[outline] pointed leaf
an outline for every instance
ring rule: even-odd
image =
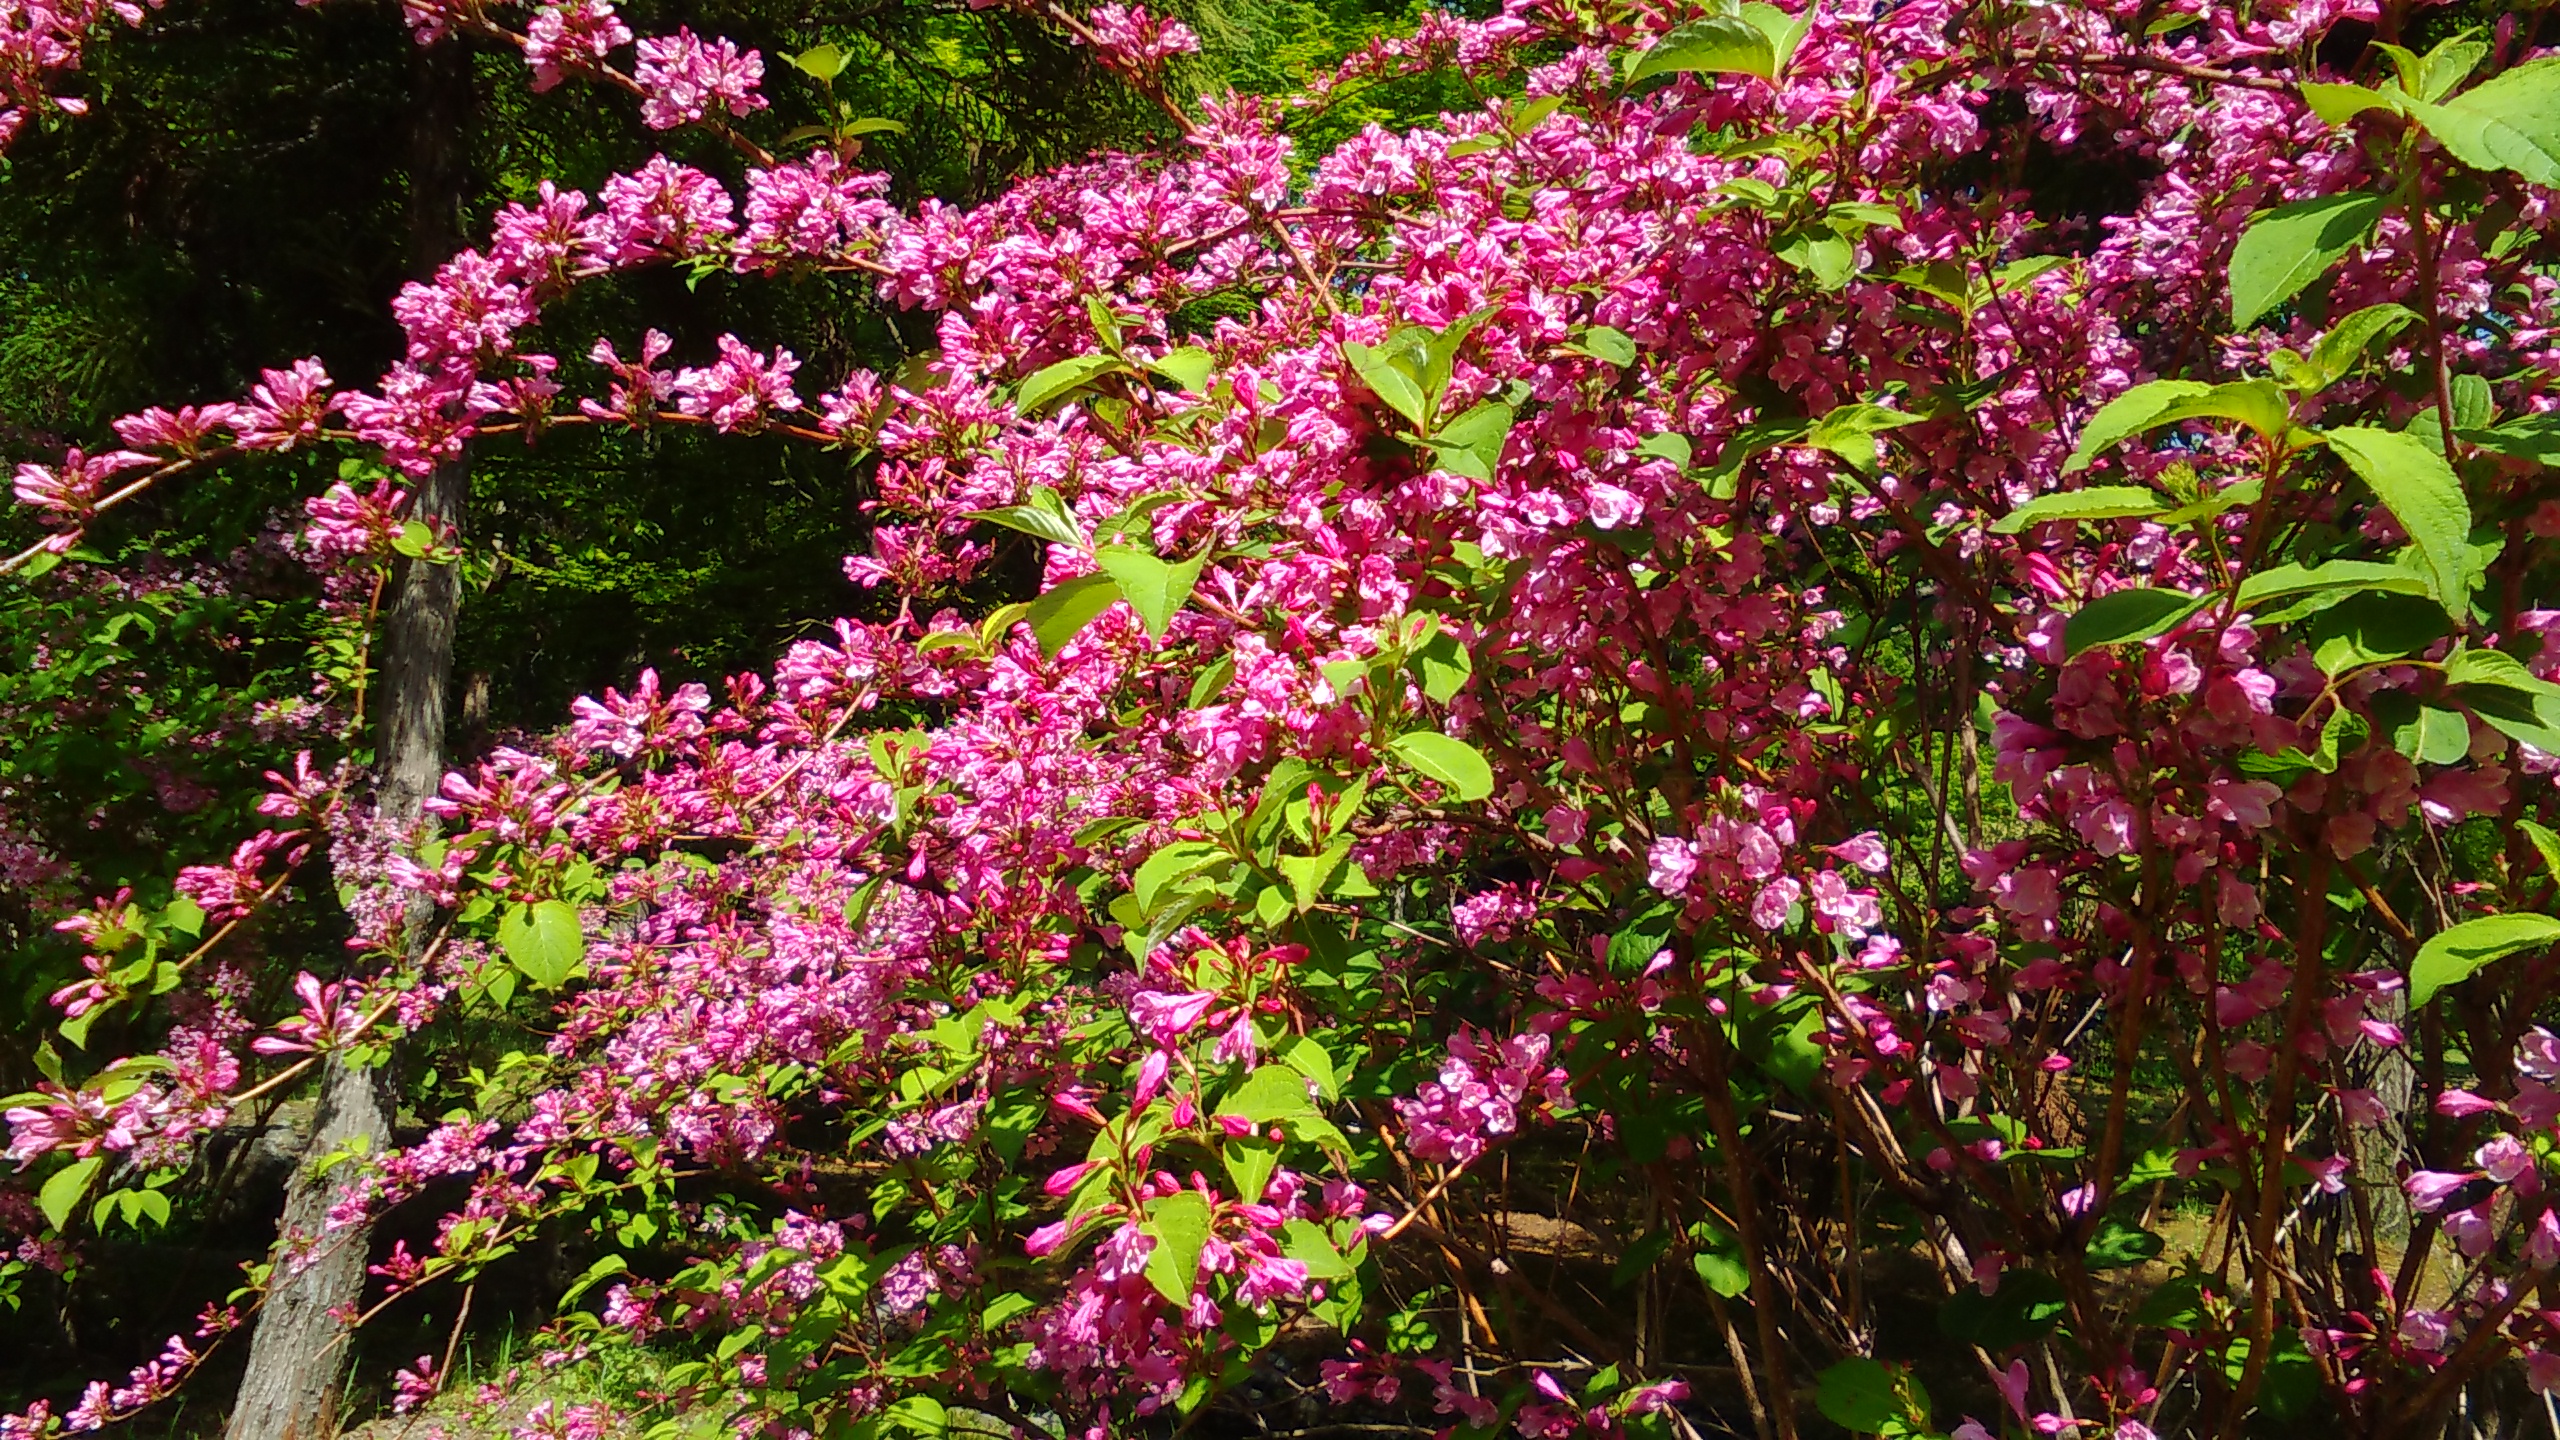
[[[2213,388],[2200,382],[2180,380],[2157,380],[2132,388],[2109,402],[2093,415],[2083,428],[2079,444],[2065,466],[2065,474],[2084,468],[2098,455],[2155,424],[2158,416],[2176,401],[2208,393]]]
[[[2360,244],[2382,213],[2384,198],[2375,194],[2353,193],[2317,197],[2280,206],[2252,222],[2233,251],[2229,276],[2234,329],[2246,329],[2267,312],[2289,300]]]
[[[1358,376],[1379,399],[1418,430],[1428,428],[1429,408],[1419,380],[1401,368],[1381,349],[1357,342],[1345,342],[1340,349]]]
[[[2549,946],[2560,939],[2560,919],[2532,914],[2486,916],[2458,924],[2425,941],[2413,960],[2410,975],[2410,1004],[2413,1009],[2425,1006],[2444,989],[2463,980],[2494,961],[2522,951]]]
[[[2163,589],[2132,588],[2115,591],[2091,601],[2065,623],[2065,654],[2072,657],[2094,647],[2146,640],[2169,631],[2204,605],[2210,597]]]
[[[2560,59],[2543,58],[2511,69],[2442,104],[2407,101],[2402,103],[2454,158],[2477,169],[2509,169],[2540,186],[2560,187]]]
[[[1106,573],[1083,576],[1059,583],[1033,601],[1025,617],[1044,653],[1054,655],[1078,634],[1096,616],[1122,597],[1112,576]]]
[[[1143,1229],[1157,1241],[1145,1265],[1148,1279],[1168,1301],[1178,1306],[1189,1306],[1197,1280],[1199,1256],[1210,1231],[1211,1213],[1207,1202],[1198,1192],[1184,1189],[1151,1202]]]
[[[2469,543],[2471,517],[2461,482],[2441,456],[2407,433],[2368,427],[2348,427],[2326,433],[2325,439],[2386,506],[2417,547],[2436,599],[2451,615],[2464,615],[2469,604]]]
[[[65,1226],[104,1164],[105,1156],[93,1155],[75,1161],[49,1178],[39,1193],[39,1207],[51,1226],[58,1231]]]
[[[1490,766],[1478,750],[1465,742],[1434,731],[1415,731],[1396,737],[1388,745],[1408,766],[1440,784],[1460,801],[1471,802],[1488,798],[1494,790],[1494,779]]]
[[[579,972],[586,952],[577,909],[562,901],[554,899],[512,907],[500,923],[497,939],[509,962],[539,989],[555,990]]]
[[[1151,640],[1162,641],[1173,615],[1188,601],[1207,556],[1206,550],[1186,560],[1170,562],[1133,548],[1107,547],[1096,552],[1096,559],[1140,617]]]
[[[1111,355],[1082,355],[1068,358],[1046,367],[1025,381],[1016,396],[1016,406],[1021,413],[1029,414],[1107,374],[1129,371],[1126,363]]]
[[[1778,68],[1777,49],[1766,31],[1739,15],[1719,15],[1685,23],[1667,32],[1636,60],[1627,77],[1630,85],[1658,75],[1678,72],[1743,74],[1773,80]]]
[[[1992,527],[1995,533],[2013,534],[2038,524],[2067,520],[2100,520],[2162,514],[2168,507],[2160,494],[2140,486],[2101,486],[2040,496],[2006,515]]]
[[[1170,350],[1149,365],[1150,369],[1176,382],[1184,391],[1195,393],[1203,392],[1213,371],[1214,359],[1207,350],[1193,346],[1185,346]]]

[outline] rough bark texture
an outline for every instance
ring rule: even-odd
[[[301,1161],[287,1189],[275,1274],[255,1325],[247,1366],[226,1431],[226,1440],[324,1440],[337,1429],[336,1402],[352,1349],[337,1314],[360,1301],[370,1249],[370,1225],[323,1233],[338,1181],[312,1173],[313,1162],[353,1142],[377,1150],[391,1142],[392,1101],[383,1071],[359,1069],[332,1057],[323,1066],[319,1102]],[[414,831],[444,770],[447,700],[462,591],[459,567],[408,560],[393,574],[375,653],[379,656],[376,795],[379,823],[396,834]],[[473,104],[468,57],[451,45],[419,54],[419,108],[412,150],[412,269],[425,275],[455,246],[466,153],[461,138]],[[468,468],[459,462],[434,471],[415,491],[412,515],[431,524],[462,528],[469,491]],[[430,912],[423,897],[412,897],[409,943],[421,944]]]

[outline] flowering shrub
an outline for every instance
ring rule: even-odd
[[[44,1247],[168,1215],[167,1182],[205,1126],[319,1063],[494,1027],[518,1037],[396,1152],[345,1156],[330,1230],[286,1239],[285,1266],[448,1180],[468,1188],[425,1254],[394,1248],[367,1303],[468,1278],[541,1231],[594,1255],[554,1324],[562,1351],[659,1347],[676,1419],[754,1433],[1109,1435],[1210,1409],[1547,1437],[1835,1426],[1870,1435],[2228,1435],[2317,1422],[2394,1435],[2560,1388],[2560,1219],[2541,1172],[2560,1121],[2551,774],[2560,745],[2551,561],[2560,59],[2537,58],[2538,20],[2335,5],[1783,8],[1752,1],[1699,14],[1522,3],[1370,48],[1322,87],[1455,70],[1483,104],[1302,155],[1287,107],[1163,88],[1190,30],[1123,5],[1049,17],[1161,100],[1178,140],[1032,177],[986,207],[894,209],[843,133],[790,160],[735,130],[739,181],[659,158],[586,194],[550,186],[396,303],[409,354],[371,390],[337,390],[307,361],[237,403],[130,420],[121,450],[21,470],[17,494],[56,528],[17,562],[38,569],[127,498],[251,450],[356,445],[419,477],[483,437],[586,424],[774,432],[860,458],[875,530],[846,573],[906,602],[716,685],[640,677],[446,779],[428,836],[382,836],[340,777],[277,773],[264,829],[186,877],[201,944],[112,904],[73,920],[102,976],[182,948],[167,980],[76,988],[64,1005],[183,1016],[159,1051],[71,1070],[7,1111]],[[687,366],[666,336],[557,335],[543,315],[572,288],[646,266],[860,272],[936,320],[937,349],[897,376],[802,377],[790,351],[733,335]],[[602,3],[529,16],[412,5],[416,27],[520,45],[543,86],[576,72],[637,95],[651,128],[752,119],[762,58],[688,33],[635,41]],[[324,864],[352,919],[346,975],[297,977],[290,1014],[252,1014],[197,964]],[[359,629],[391,557],[449,554],[388,481],[313,496],[303,546]],[[165,1395],[236,1318],[221,1310],[132,1380],[6,1421],[11,1436],[94,1427]],[[1013,552],[1040,574],[1036,595],[975,614],[953,601]],[[404,896],[432,904],[437,941],[408,959]],[[446,1380],[430,1355],[398,1379],[404,1407]],[[524,1434],[600,1430],[601,1415],[548,1412]],[[1563,1284],[1573,1243],[1607,1262]]]

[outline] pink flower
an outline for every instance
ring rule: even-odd
[[[1663,836],[1653,841],[1648,851],[1648,881],[1654,889],[1667,895],[1677,896],[1685,891],[1698,868],[1699,858],[1697,847],[1693,842],[1673,836]]]
[[[2477,1172],[2442,1172],[2421,1170],[2412,1173],[2403,1183],[2413,1207],[2423,1213],[2431,1213],[2439,1209],[2456,1193],[2478,1178]]]
[[[679,370],[671,383],[680,412],[707,417],[720,432],[758,429],[774,414],[799,410],[802,402],[789,385],[799,363],[789,350],[776,348],[770,361],[731,335],[722,335],[719,341],[721,360],[709,367]]]
[[[1775,931],[1785,924],[1787,916],[1802,895],[1802,886],[1793,878],[1781,877],[1762,887],[1753,898],[1750,911],[1752,922],[1762,930]]]
[[[1149,991],[1136,994],[1130,1001],[1128,1007],[1132,1023],[1160,1047],[1170,1048],[1200,1023],[1219,998],[1215,991],[1171,993]]]
[[[742,117],[767,105],[755,91],[764,73],[759,53],[751,50],[742,52],[725,37],[706,44],[682,26],[673,36],[640,40],[637,47],[638,62],[633,72],[644,92],[643,120],[652,129],[668,129],[701,120],[710,110],[725,109],[731,116]]]

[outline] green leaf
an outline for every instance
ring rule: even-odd
[[[1320,1225],[1302,1218],[1292,1218],[1283,1225],[1281,1243],[1284,1254],[1305,1265],[1311,1278],[1337,1280],[1352,1275],[1353,1269]]]
[[[1457,801],[1478,802],[1491,796],[1495,780],[1489,765],[1479,751],[1465,742],[1434,731],[1416,731],[1395,737],[1388,745],[1409,767],[1444,786]]]
[[[1141,917],[1153,917],[1167,887],[1231,858],[1222,847],[1204,841],[1176,840],[1160,848],[1139,866],[1133,877],[1132,890]]]
[[[1717,15],[1689,22],[1673,28],[1634,61],[1626,82],[1632,85],[1657,75],[1680,72],[1742,74],[1773,80],[1779,63],[1776,47],[1766,30],[1739,15]]]
[[[2534,460],[2547,466],[2560,463],[2560,415],[2546,412],[2520,416],[2492,428],[2460,431],[2459,439],[2509,456]]]
[[[1772,252],[1781,260],[1808,273],[1825,291],[1839,291],[1857,274],[1855,243],[1828,226],[1816,225],[1798,228],[1780,237]]]
[[[2381,591],[2387,593],[2425,595],[2428,590],[2426,579],[2401,566],[2378,562],[2340,560],[2309,567],[2291,563],[2251,575],[2242,582],[2237,595],[2241,609],[2251,609],[2273,599],[2305,593]]]
[[[850,57],[837,45],[826,43],[789,57],[791,65],[823,83],[830,83],[845,69]]]
[[[1120,595],[1132,605],[1151,639],[1161,643],[1172,617],[1187,602],[1208,555],[1206,550],[1186,560],[1170,562],[1134,548],[1106,547],[1096,552],[1096,561],[1116,584]]]
[[[2385,198],[2375,194],[2355,193],[2311,198],[2277,207],[2251,223],[2235,247],[2229,277],[2234,329],[2246,329],[2269,311],[2291,299],[2362,242],[2382,213]]]
[[[1190,1291],[1201,1277],[1201,1247],[1208,1239],[1208,1202],[1194,1189],[1178,1189],[1148,1205],[1144,1232],[1155,1237],[1155,1249],[1147,1252],[1147,1282],[1173,1304],[1190,1304]]]
[[[2434,765],[2449,765],[2461,761],[2468,752],[2471,736],[2469,721],[2460,711],[2433,705],[2417,705],[2409,718],[2392,728],[2392,742],[2395,749],[2411,760]],[[2376,695],[2377,708],[2382,697]]]
[[[1148,365],[1151,370],[1174,381],[1186,392],[1203,393],[1214,368],[1214,359],[1207,350],[1194,346],[1183,346],[1171,350]]]
[[[1446,705],[1458,694],[1472,674],[1472,661],[1466,646],[1452,632],[1441,630],[1415,652],[1411,663],[1426,695],[1433,703]]]
[[[2013,534],[2035,525],[2057,521],[2101,520],[2160,514],[2169,507],[2157,493],[2140,486],[2101,486],[2040,496],[2001,518],[1993,527],[1994,533]]]
[[[2446,617],[2441,610],[2425,605],[2414,605],[2385,593],[2356,594],[2316,616],[2306,635],[2312,646],[2314,661],[2326,675],[2337,676],[2352,668],[2400,659],[2424,649],[2447,633]]]
[[[1025,617],[1044,653],[1053,656],[1093,619],[1122,596],[1112,575],[1104,573],[1072,578],[1053,587],[1033,601]]]
[[[529,905],[513,905],[501,921],[496,939],[511,964],[539,989],[555,990],[579,972],[585,960],[585,943],[577,910],[565,902],[553,898]]]
[[[2470,590],[2469,539],[2472,520],[2461,482],[2443,458],[2409,434],[2369,427],[2347,427],[2325,433],[2325,440],[2369,486],[2411,538],[2424,561],[2434,597],[2453,616],[2467,613]]]
[[[1623,332],[1610,327],[1594,325],[1584,329],[1577,344],[1583,352],[1610,364],[1623,368],[1634,364],[1638,354],[1635,342]]]
[[[1035,484],[1026,491],[1024,503],[997,509],[967,512],[966,518],[994,523],[1056,543],[1079,548],[1085,537],[1055,490]]]
[[[2165,1248],[2165,1239],[2161,1235],[2125,1223],[2108,1216],[2085,1247],[2085,1266],[2092,1271],[2132,1268],[2158,1256]]]
[[[1654,906],[1638,916],[1612,937],[1608,952],[1608,962],[1613,973],[1629,977],[1637,976],[1665,946],[1683,908],[1677,903],[1665,902]]]
[[[1637,454],[1667,460],[1677,468],[1686,470],[1692,462],[1693,446],[1687,437],[1675,432],[1661,432],[1649,436],[1635,448]]]
[[[1436,431],[1429,442],[1442,469],[1474,479],[1491,480],[1514,420],[1514,411],[1504,403],[1490,400],[1477,404]]]
[[[1949,1337],[1997,1354],[2040,1338],[2056,1328],[2069,1306],[2060,1282],[2042,1271],[2012,1268],[2004,1272],[1993,1295],[1985,1296],[1968,1286],[1940,1305],[1939,1326]]]
[[[2200,382],[2180,380],[2156,380],[2130,389],[2104,405],[2083,427],[2079,444],[2065,466],[2065,474],[2084,468],[2098,455],[2157,423],[2157,417],[2177,401],[2209,393],[2212,387]]]
[[[49,1178],[39,1193],[39,1207],[52,1227],[58,1232],[66,1225],[94,1179],[103,1167],[105,1159],[103,1155],[93,1155],[75,1161]]]
[[[1775,61],[1774,73],[1783,73],[1814,19],[1815,6],[1807,4],[1800,15],[1793,15],[1763,0],[1746,0],[1741,7],[1741,17],[1759,29],[1770,41]]]
[[[1302,1035],[1279,1051],[1279,1057],[1286,1064],[1315,1082],[1320,1095],[1329,1100],[1339,1099],[1340,1085],[1337,1069],[1329,1053],[1317,1038],[1311,1035]]]
[[[2115,591],[2091,601],[2065,623],[2064,639],[2066,656],[2075,656],[2093,647],[2142,641],[2167,632],[2201,608],[2212,597],[2162,589],[2132,588]]]
[[[1816,1376],[1816,1404],[1821,1413],[1842,1428],[1856,1434],[1880,1434],[1903,1419],[1904,1410],[1894,1372],[1874,1359],[1853,1356],[1833,1364]]]
[[[1702,478],[1710,497],[1729,500],[1735,493],[1735,482],[1742,466],[1753,456],[1805,435],[1809,428],[1809,420],[1791,417],[1765,417],[1745,426],[1721,442],[1715,462]]]
[[[1925,416],[1862,402],[1837,406],[1812,424],[1802,443],[1835,454],[1863,473],[1873,470],[1881,458],[1879,435],[1883,432],[1918,422]]]
[[[1214,1114],[1234,1115],[1259,1125],[1318,1114],[1318,1109],[1308,1090],[1308,1075],[1290,1064],[1270,1064],[1257,1067],[1220,1102]]]
[[[2560,59],[2541,59],[2508,70],[2441,105],[2412,100],[2402,104],[2450,154],[2467,165],[2483,170],[2508,169],[2544,187],[2560,187]]]
[[[2532,820],[2520,819],[2516,826],[2532,844],[2543,864],[2546,873],[2555,879],[2560,879],[2560,835]]]
[[[2560,940],[2560,919],[2534,914],[2509,914],[2476,918],[2456,925],[2426,940],[2414,957],[2409,975],[2411,1008],[2426,1006],[2444,989],[2467,978],[2489,964],[2521,951],[2546,947]]]
[[[2264,437],[2276,438],[2291,430],[2290,408],[2282,390],[2269,380],[2257,379],[2219,384],[2202,394],[2174,400],[2152,420],[2153,426],[2193,418],[2226,418],[2239,420]]]
[[[2296,389],[2314,393],[2344,377],[2374,343],[2396,334],[2419,317],[2406,306],[2386,302],[2357,310],[2334,324],[2313,348],[2311,356],[2283,378]]]
[[[1304,914],[1322,898],[1328,884],[1349,860],[1350,840],[1347,836],[1318,855],[1280,856],[1278,867],[1289,886],[1295,913]]]
[[[1128,372],[1130,367],[1118,358],[1108,355],[1074,356],[1043,368],[1025,381],[1016,396],[1017,410],[1026,415],[1087,385],[1107,374]]]
[[[2399,114],[2403,107],[2403,97],[2352,84],[2305,82],[2300,87],[2305,103],[2323,121],[2333,127],[2341,126],[2356,115],[2376,108]]]
[[[1358,342],[1344,342],[1341,347],[1343,356],[1363,382],[1378,398],[1419,431],[1429,428],[1429,406],[1418,378],[1402,367],[1384,350]]]
[[[848,121],[838,127],[836,133],[843,138],[856,138],[877,133],[907,134],[907,126],[897,120],[879,117],[868,117]]]
[[[1699,1245],[1692,1255],[1692,1265],[1700,1280],[1712,1294],[1729,1299],[1746,1295],[1750,1287],[1749,1273],[1739,1238],[1724,1226],[1702,1221],[1691,1233]]]

